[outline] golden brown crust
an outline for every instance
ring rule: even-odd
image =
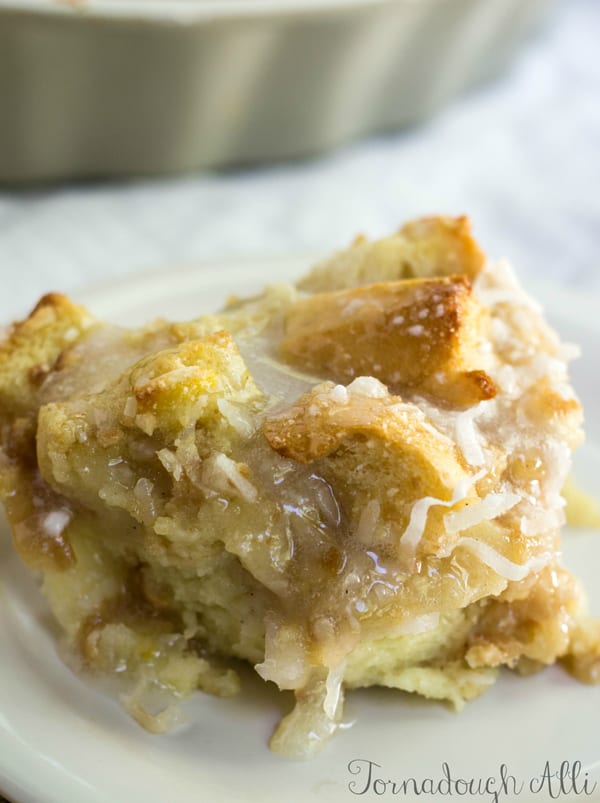
[[[408,222],[402,226],[399,233],[411,242],[421,247],[421,259],[418,267],[412,268],[417,276],[428,275],[435,276],[440,275],[463,274],[472,280],[478,276],[486,261],[485,255],[472,235],[470,219],[466,216],[453,217],[447,216],[431,216]]]
[[[466,217],[435,216],[419,219],[408,223],[401,228],[399,232],[383,240],[371,241],[364,237],[356,238],[351,247],[317,266],[298,284],[299,288],[312,293],[330,291],[378,282],[415,278],[440,277],[461,274],[472,280],[478,276],[485,263],[485,256],[472,236],[470,220]]]
[[[76,305],[63,295],[51,292],[41,299],[26,319],[13,325],[6,340],[0,344],[0,414],[19,415],[30,411],[37,406],[40,386],[59,361],[63,351],[73,345],[95,321],[84,308]]]
[[[133,418],[139,425],[143,416],[152,416],[162,428],[167,427],[176,431],[194,420],[202,406],[211,398],[235,388],[246,403],[262,395],[252,380],[232,335],[223,329],[197,340],[193,340],[149,356],[138,363],[133,369],[128,382],[135,411],[131,417],[125,413],[123,420]]]
[[[467,407],[495,396],[496,389],[493,381],[476,361],[482,359],[477,353],[485,330],[486,318],[484,311],[473,295],[470,283],[464,275],[445,278],[389,282],[311,296],[292,305],[286,319],[285,336],[281,344],[281,353],[285,359],[304,370],[344,384],[361,375],[374,376],[396,393],[409,388],[432,394],[453,405]]]
[[[401,398],[387,395],[381,399],[350,392],[347,403],[338,403],[333,386],[325,384],[302,396],[292,407],[281,413],[266,418],[263,431],[271,447],[283,455],[305,464],[330,455],[342,447],[354,446],[364,453],[364,461],[377,465],[386,460],[386,454],[395,455],[399,474],[396,479],[399,485],[404,484],[409,497],[437,493],[443,496],[466,476],[451,442],[431,430],[413,408],[402,404]]]

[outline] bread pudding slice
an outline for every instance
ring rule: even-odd
[[[506,265],[489,263],[471,236],[467,219],[434,218],[408,223],[398,234],[374,244],[362,239],[315,269],[295,286],[273,286],[254,299],[232,301],[222,312],[187,323],[156,322],[136,331],[105,324],[61,295],[45,296],[26,321],[14,325],[0,348],[0,488],[19,555],[42,576],[42,589],[74,655],[87,669],[129,678],[125,706],[145,728],[160,732],[175,723],[172,705],[157,709],[153,692],[235,694],[239,684],[234,658],[249,662],[263,678],[295,693],[296,705],[274,732],[271,748],[287,756],[306,757],[318,751],[341,723],[344,689],[379,684],[450,702],[458,708],[490,687],[502,665],[524,673],[560,661],[582,681],[600,680],[600,627],[588,616],[581,587],[560,563],[561,496],[573,451],[582,441],[582,411],[567,379],[568,352]]]

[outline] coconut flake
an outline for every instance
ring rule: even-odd
[[[500,576],[510,581],[521,581],[531,573],[541,570],[549,561],[551,556],[547,554],[532,557],[523,564],[518,564],[511,561],[485,542],[469,537],[462,537],[451,547],[452,551],[458,547],[463,547],[468,549],[485,564],[491,568]],[[449,552],[442,556],[448,556]]]
[[[458,483],[450,500],[445,501],[435,497],[425,497],[418,500],[413,505],[410,516],[409,523],[400,538],[399,549],[400,556],[409,566],[414,560],[416,550],[424,534],[427,521],[427,516],[430,508],[437,505],[449,508],[466,497],[470,488],[486,474],[486,470],[482,470],[476,474],[463,480]]]
[[[348,386],[348,391],[357,395],[369,398],[384,398],[388,396],[388,389],[384,384],[374,377],[370,376],[360,376],[353,380]]]
[[[222,397],[217,400],[217,406],[221,414],[235,431],[244,437],[249,437],[253,434],[254,428],[250,420],[242,411],[239,406]]]
[[[257,488],[240,472],[239,464],[224,454],[219,452],[212,456],[203,463],[202,478],[205,483],[216,490],[227,493],[236,492],[247,502],[255,502],[258,496]]]
[[[389,635],[396,636],[412,634],[416,635],[433,629],[439,625],[440,616],[439,612],[433,612],[401,621],[393,627]]]
[[[481,466],[485,463],[485,459],[482,447],[482,437],[476,428],[475,423],[475,419],[485,411],[485,406],[487,402],[483,401],[476,406],[461,413],[456,417],[455,427],[456,441],[465,459],[469,465],[476,467]]]
[[[293,626],[281,627],[272,622],[267,622],[267,629],[265,643],[265,659],[254,667],[257,673],[265,680],[275,682],[281,690],[288,689],[288,690],[300,688],[305,685],[308,678],[309,668],[305,646],[299,629]]]
[[[330,398],[337,404],[344,405],[348,403],[348,393],[346,387],[338,384],[334,386],[331,390],[329,394]]]
[[[183,467],[175,454],[169,449],[165,448],[157,452],[156,455],[165,469],[170,473],[177,482],[181,479],[183,472]]]
[[[500,493],[491,493],[482,499],[467,506],[461,510],[448,513],[444,518],[444,524],[446,531],[450,534],[454,534],[479,524],[484,521],[492,520],[502,515],[510,510],[521,501],[521,497],[516,493],[502,492]]]
[[[136,426],[146,434],[152,436],[157,425],[157,420],[155,415],[151,413],[137,414],[135,420]]]
[[[124,406],[123,413],[124,417],[134,419],[137,413],[137,399],[133,396],[129,396],[126,401]]]
[[[72,515],[70,512],[64,509],[59,509],[46,514],[42,521],[42,527],[45,533],[50,537],[55,538],[61,535],[71,519]]]
[[[343,679],[346,667],[346,661],[331,669],[330,668],[326,681],[326,692],[323,704],[323,710],[328,717],[333,720],[336,715],[340,701]]]

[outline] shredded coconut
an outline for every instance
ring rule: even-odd
[[[218,452],[203,463],[202,477],[204,482],[215,490],[227,493],[233,491],[237,492],[246,502],[255,502],[258,496],[257,489],[241,472],[238,464],[223,453]]]
[[[224,398],[217,399],[217,406],[220,412],[233,429],[234,429],[241,435],[245,437],[250,437],[255,430],[248,416],[243,412],[239,406]]]
[[[341,695],[342,683],[346,666],[346,662],[343,662],[329,671],[326,682],[326,693],[323,704],[323,709],[325,713],[330,719],[334,719],[340,702]]]
[[[157,425],[157,420],[155,414],[150,413],[136,415],[135,420],[136,426],[146,434],[152,436]]]
[[[255,665],[256,672],[265,680],[269,680],[277,684],[280,689],[295,689],[300,688],[307,682],[309,670],[305,646],[298,628],[291,626],[281,628],[272,622],[268,622],[265,643],[265,657],[263,662]]]
[[[353,380],[348,386],[347,390],[354,394],[370,398],[384,398],[389,395],[387,388],[383,383],[374,377],[370,376],[360,376]]]
[[[123,411],[123,415],[128,418],[135,418],[137,411],[137,401],[135,397],[131,396],[127,398]]]
[[[437,612],[426,614],[407,619],[393,626],[390,634],[395,636],[413,634],[419,634],[433,629],[439,625],[440,614]]]
[[[42,521],[42,526],[45,533],[51,537],[56,537],[61,535],[70,521],[72,516],[69,511],[62,509],[53,511],[47,514]]]
[[[459,547],[467,548],[477,556],[482,562],[490,567],[500,576],[510,581],[521,581],[531,573],[539,571],[550,561],[550,555],[546,554],[532,557],[523,564],[517,564],[511,561],[485,542],[469,537],[462,537],[452,546],[451,551]],[[441,556],[449,556],[449,552]]]
[[[457,416],[455,424],[456,440],[459,447],[462,452],[465,459],[469,465],[476,467],[482,466],[485,462],[485,458],[482,446],[482,437],[475,425],[475,419],[483,413],[485,409],[486,401],[482,401],[476,406],[464,411]]]
[[[450,501],[445,501],[435,497],[424,497],[415,502],[412,508],[408,525],[400,538],[400,555],[408,564],[412,564],[415,556],[417,547],[423,537],[427,521],[427,516],[430,508],[437,505],[449,508],[466,497],[471,487],[487,473],[483,470],[472,477],[468,477],[458,483]]]
[[[445,529],[450,534],[454,534],[479,524],[484,521],[492,520],[502,515],[510,510],[521,501],[521,497],[514,493],[508,492],[504,493],[491,493],[482,499],[459,510],[448,513],[444,518]]]
[[[158,458],[163,466],[173,477],[177,482],[181,479],[183,472],[183,468],[180,462],[172,451],[166,448],[156,452]]]
[[[334,402],[338,404],[347,404],[348,400],[348,393],[346,387],[338,384],[334,386],[331,390],[329,395]]]

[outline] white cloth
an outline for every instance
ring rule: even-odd
[[[388,233],[409,216],[441,212],[470,214],[484,249],[492,256],[507,256],[522,276],[535,275],[582,286],[600,294],[600,3],[596,0],[565,0],[517,56],[510,69],[493,82],[472,90],[429,122],[406,131],[369,139],[313,160],[249,170],[124,183],[94,184],[0,194],[0,322],[23,313],[42,293],[51,289],[72,292],[82,287],[166,265],[225,258],[319,254],[344,246],[359,230],[374,236]]]

